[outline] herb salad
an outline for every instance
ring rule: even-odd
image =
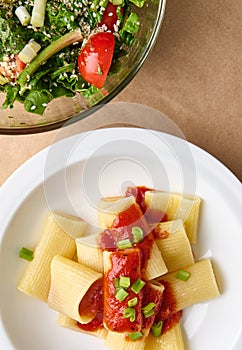
[[[0,91],[5,92],[6,96],[1,108],[13,107],[15,100],[23,103],[26,111],[42,115],[50,101],[60,96],[74,97],[77,92],[82,93],[83,97],[89,97],[102,88],[108,75],[118,72],[120,68],[120,57],[127,54],[127,48],[135,42],[135,35],[139,29],[140,21],[135,9],[144,5],[144,0],[92,0],[0,0]]]

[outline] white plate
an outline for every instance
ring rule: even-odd
[[[95,226],[95,201],[103,195],[123,194],[126,186],[134,184],[151,186],[155,188],[190,193],[195,193],[203,198],[198,244],[193,248],[197,259],[206,256],[211,256],[221,293],[221,297],[195,306],[186,311],[183,318],[184,331],[188,341],[188,350],[240,350],[241,346],[242,275],[241,270],[242,260],[241,208],[242,208],[241,184],[228,169],[207,153],[195,146],[171,135],[147,130],[126,128],[106,129],[80,134],[63,140],[42,151],[29,160],[14,173],[1,188],[0,193],[1,210],[0,215],[0,236],[1,240],[0,253],[0,302],[1,310],[0,339],[0,349],[33,350],[106,349],[101,340],[55,326],[57,313],[44,304],[17,291],[16,285],[27,263],[17,257],[21,246],[34,247],[39,237],[41,226],[48,210],[61,210],[81,216]]]

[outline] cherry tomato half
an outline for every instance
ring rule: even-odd
[[[115,31],[115,25],[117,25],[118,17],[117,10],[118,6],[116,5],[114,5],[110,2],[109,2],[103,14],[102,19],[100,24],[102,25],[106,25],[107,29],[111,31]],[[122,16],[123,14],[123,8],[120,9]]]
[[[102,88],[104,84],[111,65],[112,60],[113,56],[115,43],[115,39],[113,34],[109,32],[100,32],[91,36],[89,40],[86,45],[82,48],[78,57],[78,66],[80,73],[85,80],[89,83],[93,85],[98,88]]]
[[[26,64],[20,60],[19,56],[17,55],[19,54],[15,54],[15,58],[16,66],[17,73],[21,73],[21,71],[25,68]]]

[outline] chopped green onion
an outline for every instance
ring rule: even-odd
[[[152,328],[152,333],[154,337],[160,337],[162,333],[163,322],[161,321],[159,321],[159,322],[153,325]]]
[[[71,31],[57,39],[51,42],[51,44],[42,50],[23,70],[19,75],[17,79],[19,84],[20,84],[23,88],[30,78],[42,64],[55,54],[64,48],[76,42],[78,42],[82,41],[83,37],[81,32],[79,28],[75,30]]]
[[[129,277],[121,276],[119,282],[119,286],[124,288],[128,288],[130,285],[130,279]]]
[[[146,305],[146,306],[142,308],[142,311],[147,312],[153,309],[156,305],[154,302],[152,302]]]
[[[20,6],[16,8],[15,13],[21,23],[22,26],[26,26],[30,23],[30,19],[31,19],[30,15],[27,9],[23,6]]]
[[[37,54],[35,50],[28,44],[26,44],[23,49],[19,52],[19,56],[20,60],[26,64],[31,62],[32,61],[34,57],[36,57]]]
[[[34,4],[32,12],[31,21],[31,25],[35,27],[43,27],[44,25],[46,10],[46,6],[47,0],[34,0]]]
[[[138,226],[134,226],[133,228],[132,226],[132,233],[134,238],[134,242],[137,243],[141,242],[144,238],[143,230],[139,227]]]
[[[190,277],[191,274],[189,274],[191,273],[184,270],[183,271],[182,269],[178,271],[175,277],[178,279],[182,280],[183,281],[187,281]]]
[[[126,299],[126,297],[130,294],[122,288],[120,288],[115,295],[115,298],[120,301],[122,301]]]
[[[28,261],[32,261],[33,259],[33,252],[28,249],[24,247],[23,247],[20,252],[19,255],[19,257],[24,259]]]
[[[132,248],[132,244],[130,240],[131,239],[123,239],[125,240],[121,240],[117,242],[117,245],[120,250],[130,248]]]
[[[134,298],[129,300],[128,302],[128,306],[131,307],[136,306],[138,302],[138,298],[136,297]]]
[[[144,281],[138,279],[138,280],[135,281],[131,287],[131,289],[134,293],[138,294],[141,290],[144,287],[145,283]]]
[[[136,333],[132,333],[128,334],[128,337],[131,339],[129,340],[135,341],[140,339],[144,337],[142,336],[144,336],[142,332],[134,332]]]
[[[113,282],[114,284],[115,289],[118,290],[120,288],[119,279],[120,278],[114,278]]]
[[[154,310],[154,306],[155,308],[156,304],[152,302],[146,305],[146,306],[142,308],[143,313],[146,319],[147,318],[151,316],[155,313]]]
[[[123,315],[124,318],[129,318],[130,320],[130,322],[134,322],[136,318],[136,313],[135,309],[134,309],[130,307],[129,307],[125,309]]]

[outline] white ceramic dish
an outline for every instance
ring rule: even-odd
[[[17,257],[21,246],[34,247],[39,237],[39,231],[48,210],[58,209],[81,216],[95,226],[95,201],[102,196],[124,193],[126,186],[131,184],[151,186],[155,188],[195,193],[203,198],[198,244],[193,248],[197,259],[206,256],[211,256],[221,293],[221,297],[195,306],[186,311],[183,318],[184,332],[187,339],[187,350],[240,350],[242,345],[241,320],[242,300],[241,296],[242,284],[242,252],[241,209],[242,205],[241,184],[230,171],[214,158],[199,148],[183,140],[167,134],[147,130],[126,128],[100,130],[73,136],[57,143],[39,153],[24,164],[7,180],[0,190],[0,201],[1,205],[0,220],[1,224],[0,231],[0,312],[1,316],[0,331],[0,349],[7,350],[49,350],[106,349],[102,340],[64,329],[56,326],[57,313],[49,308],[43,303],[22,294],[16,289],[16,285],[27,263]]]

